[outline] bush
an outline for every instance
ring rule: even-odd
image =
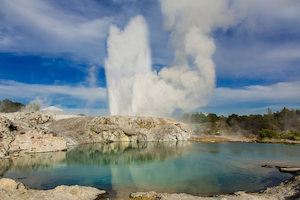
[[[295,140],[300,140],[300,132],[299,132],[295,130],[290,130],[289,132],[285,133],[284,132],[281,136],[282,139]]]
[[[9,113],[13,112],[17,112],[21,110],[21,109],[25,107],[25,105],[21,103],[17,102],[14,102],[8,99],[4,99],[6,100],[0,101],[0,112]]]
[[[271,139],[275,138],[276,139],[280,138],[279,134],[275,131],[274,130],[266,129],[262,129],[260,132],[260,138],[263,139]]]

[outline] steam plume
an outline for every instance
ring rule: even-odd
[[[112,25],[109,32],[109,37],[107,42],[108,50],[108,57],[105,62],[105,67],[109,100],[109,110],[112,115],[134,115],[134,99],[142,92],[137,89],[133,90],[134,86],[138,80],[138,76],[146,76],[151,73],[151,58],[148,40],[148,32],[146,22],[142,16],[137,16],[130,21],[124,31],[119,30],[116,26]]]
[[[184,1],[180,0],[161,0],[161,6],[165,21],[165,29],[171,31],[171,36],[170,41],[174,50],[174,60],[172,66],[166,67],[157,73],[151,70],[151,61],[146,22],[142,16],[138,16],[132,19],[123,31],[112,25],[110,29],[110,35],[107,42],[108,48],[108,58],[106,59],[105,66],[109,97],[109,107],[111,115],[170,115],[177,109],[181,109],[187,112],[192,111],[203,106],[207,105],[212,94],[215,84],[215,70],[213,61],[211,57],[215,51],[215,45],[213,40],[209,35],[213,28],[231,26],[234,22],[226,1],[222,0],[188,0]]]

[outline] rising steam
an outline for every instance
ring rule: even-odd
[[[108,50],[108,57],[105,62],[105,66],[109,100],[109,107],[111,115],[145,115],[164,116],[172,114],[177,108],[188,112],[207,105],[211,97],[215,84],[215,70],[213,61],[211,57],[215,51],[215,45],[213,40],[209,35],[213,28],[230,26],[234,21],[230,16],[227,2],[223,0],[184,0],[161,0],[161,6],[165,21],[165,29],[171,31],[171,36],[170,40],[174,51],[174,60],[172,66],[166,67],[157,73],[151,69],[151,58],[148,37],[148,33],[146,21],[142,16],[138,16],[132,19],[123,31],[112,25],[110,28],[109,37],[107,42]]]

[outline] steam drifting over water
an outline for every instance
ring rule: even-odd
[[[213,61],[211,57],[215,51],[215,46],[214,41],[209,35],[214,27],[226,27],[234,24],[234,20],[231,16],[227,1],[219,0],[212,1],[208,0],[197,1],[193,0],[181,1],[183,0],[161,0],[161,7],[165,22],[165,29],[171,32],[171,36],[170,41],[174,51],[174,60],[172,65],[164,68],[160,72],[152,71],[151,66],[151,56],[148,38],[148,31],[145,19],[141,16],[137,16],[131,20],[123,31],[113,25],[110,28],[109,37],[107,41],[108,51],[108,57],[105,62],[105,67],[108,91],[109,103],[110,115],[138,115],[161,116],[171,115],[177,108],[188,112],[204,106],[208,104],[213,92],[215,85],[215,69]]]

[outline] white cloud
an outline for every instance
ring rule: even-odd
[[[290,0],[234,0],[234,4],[236,16],[240,19],[240,23],[224,34],[224,32],[216,35],[216,53],[214,57],[218,76],[228,79],[242,78],[247,78],[256,80],[258,79],[267,82],[271,80],[284,81],[299,80],[298,78],[300,73],[299,68],[300,22],[300,1]]]
[[[300,1],[290,0],[205,0],[199,1],[188,0],[184,1],[166,0],[161,2],[163,13],[166,21],[165,27],[171,34],[171,41],[175,56],[173,66],[179,66],[176,70],[172,67],[162,69],[159,76],[160,80],[175,86],[171,90],[158,84],[154,88],[152,98],[165,109],[169,112],[174,106],[170,104],[170,100],[177,98],[175,107],[181,107],[185,109],[193,109],[206,104],[213,90],[214,84],[214,65],[212,61],[216,61],[217,67],[217,74],[232,79],[238,77],[259,78],[264,80],[272,78],[281,81],[287,81],[292,75],[294,80],[299,80],[299,65],[293,65],[288,63],[299,59],[299,38],[281,38],[279,34],[288,33],[296,37],[300,32]],[[105,41],[109,24],[116,21],[114,15],[89,15],[89,11],[92,7],[95,14],[96,3],[92,1],[86,1],[76,6],[86,6],[78,12],[68,8],[57,6],[52,1],[34,0],[1,0],[0,5],[0,52],[15,52],[40,54],[49,53],[67,53],[94,65],[102,64],[105,53]],[[106,89],[95,86],[97,82],[95,77],[96,67],[91,67],[89,73],[89,83],[91,87],[29,84],[5,81],[0,81],[0,95],[4,97],[22,97],[32,99],[37,96],[46,97],[60,95],[82,100],[106,101]],[[281,83],[269,86],[251,86],[239,89],[225,88],[216,88],[213,104],[220,105],[233,104],[237,102],[257,102],[284,103],[299,100],[297,90],[299,86],[298,81],[288,83]],[[166,42],[168,34],[162,35],[160,31],[150,29],[150,37],[155,45],[154,61],[165,64],[170,64],[170,53],[164,53]],[[233,29],[234,35],[231,41],[222,41],[216,44],[216,59],[212,60],[211,56],[215,50],[214,40],[211,36],[211,31],[217,28],[227,29],[233,26],[237,29]],[[132,15],[139,11],[129,11],[123,19],[127,20]],[[189,93],[175,92],[183,88],[189,88]],[[149,83],[145,83],[135,86],[144,89],[145,84],[153,84],[149,79]],[[140,98],[147,100],[147,95],[140,94]],[[122,19],[123,13],[119,13],[118,19]],[[160,42],[164,44],[163,48],[159,47]],[[151,26],[155,29],[161,28],[158,26]],[[162,20],[158,16],[155,20]],[[123,22],[116,22],[122,26]],[[96,12],[102,13],[102,9]]]
[[[29,99],[31,100],[37,97],[42,97],[47,98],[45,97],[53,98],[59,95],[75,99],[82,100],[102,102],[105,103],[106,101],[106,88],[98,87],[87,87],[79,86],[57,85],[52,85],[30,84],[22,83],[13,81],[5,80],[0,80],[0,97],[5,98],[18,98]],[[69,102],[65,102],[66,104]]]
[[[113,19],[110,17],[104,17],[91,19],[87,16],[75,14],[71,12],[67,12],[61,8],[55,7],[47,1],[33,0],[17,0],[13,1],[7,0],[3,0],[0,4],[0,12],[1,16],[0,21],[0,51],[9,52],[49,53],[70,53],[74,55],[79,59],[83,59],[89,62],[93,62],[97,64],[101,63],[105,53],[105,40],[108,26]]]
[[[254,85],[245,87],[237,88],[233,88],[219,87],[215,89],[214,94],[212,100],[209,105],[200,110],[210,114],[211,112],[224,115],[235,113],[243,115],[245,114],[266,113],[268,108],[270,108],[274,111],[281,110],[284,106],[293,109],[300,109],[300,90],[299,92],[300,85],[300,81],[293,82],[283,82],[275,84],[269,85]]]
[[[237,89],[221,87],[215,89],[213,100],[210,105],[225,105],[243,103],[271,103],[269,104],[276,103],[296,103],[300,102],[300,80],[295,82],[283,82],[271,85],[264,86],[258,85],[249,86]]]
[[[287,46],[289,47],[283,47],[275,49],[270,50],[270,51],[265,54],[266,58],[266,59],[270,59],[275,60],[281,62],[287,61],[300,60],[300,49],[297,45],[297,47],[291,46]]]

